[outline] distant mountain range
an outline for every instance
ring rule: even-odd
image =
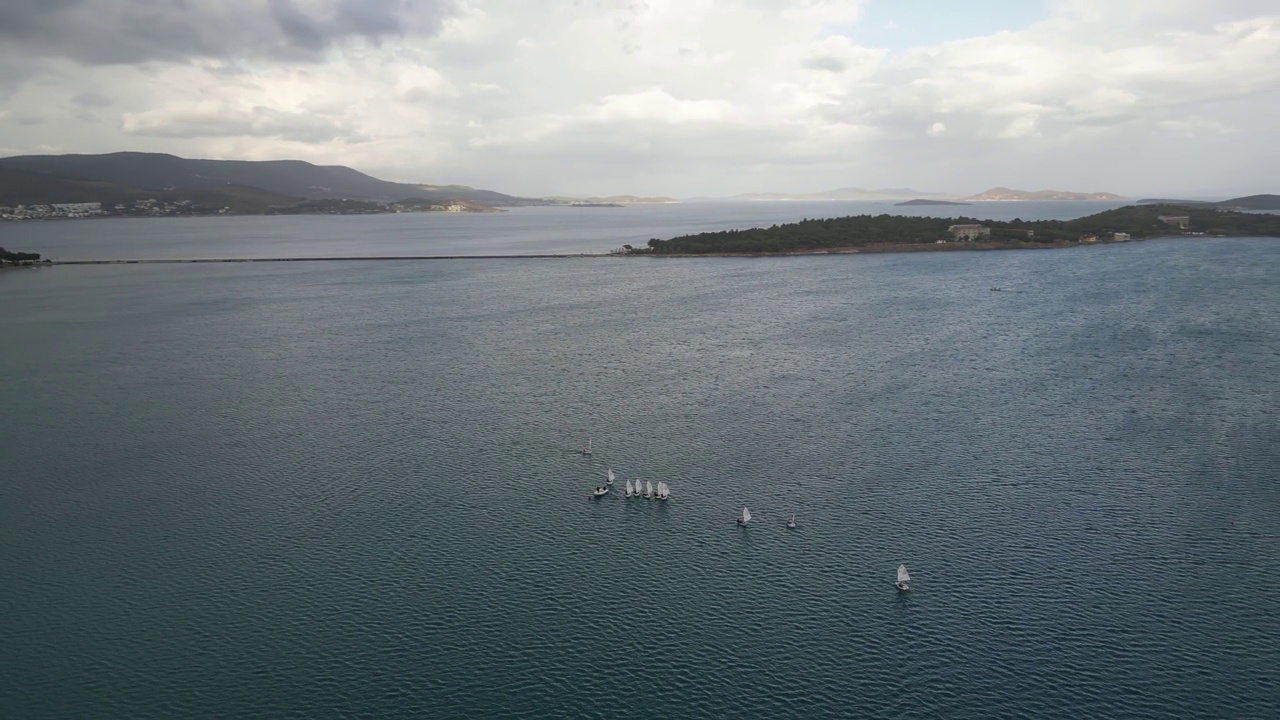
[[[854,187],[848,187],[827,191],[799,194],[777,193],[750,193],[735,195],[725,199],[737,201],[857,201],[898,200],[911,198],[938,199],[953,199],[955,195],[924,192],[907,188],[898,188],[866,189]]]
[[[34,155],[0,158],[0,205],[87,202],[115,202],[143,197],[190,199],[201,196],[213,204],[221,200],[236,212],[254,212],[266,207],[297,203],[301,200],[340,199],[388,203],[408,200],[446,204],[457,201],[493,206],[547,205],[546,200],[517,197],[458,185],[440,186],[387,182],[344,166],[318,166],[304,161],[235,161],[188,159],[166,154],[122,152],[98,155]]]
[[[616,204],[620,205],[639,204],[668,204],[677,203],[681,201],[673,197],[657,196],[649,197],[629,195],[600,196],[585,197],[571,196],[551,196],[543,199],[558,204],[586,203],[595,204]]]
[[[1032,191],[1018,190],[1001,187],[995,187],[976,195],[960,198],[960,200],[969,202],[996,201],[1104,201],[1124,200],[1122,196],[1106,192],[1098,192],[1088,193],[1052,190]]]
[[[894,203],[895,206],[964,206],[971,205],[971,203],[949,201],[933,199],[920,199],[915,199]]]
[[[0,158],[0,206],[82,202],[125,203],[148,199],[184,201],[203,207],[225,207],[237,213],[258,213],[318,200],[444,205],[463,204],[467,209],[556,204],[647,204],[680,202],[674,198],[633,196],[528,198],[460,185],[431,185],[385,181],[345,166],[322,166],[298,160],[242,161],[190,159],[159,153],[120,152],[96,155],[31,155]],[[907,188],[870,188],[846,187],[814,193],[746,193],[718,199],[737,201],[891,201],[912,200],[914,205],[935,202],[1124,200],[1120,195],[1105,192],[1029,191],[998,187],[970,196],[928,192]],[[1144,199],[1138,203],[1167,202],[1262,210],[1280,209],[1280,195],[1255,195],[1214,203]]]
[[[867,189],[855,187],[847,187],[828,191],[798,194],[780,193],[750,193],[735,195],[724,199],[736,201],[886,201],[905,200],[970,202],[1031,200],[1035,201],[1112,200],[1123,200],[1121,196],[1111,193],[1086,193],[1049,190],[1039,191],[1028,191],[997,187],[976,195],[964,196],[954,194],[924,192],[909,188],[893,188]]]
[[[1245,196],[1217,202],[1209,201],[1162,199],[1147,198],[1138,200],[1136,204],[1142,205],[1155,204],[1166,204],[1203,206],[1227,209],[1264,210],[1280,210],[1280,195],[1272,194],[1259,194],[1257,195]]]

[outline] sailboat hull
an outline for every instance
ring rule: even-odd
[[[902,592],[910,591],[910,585],[906,582],[900,581],[895,584],[898,590]]]

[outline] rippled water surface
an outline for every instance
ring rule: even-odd
[[[1121,206],[1121,202],[1061,201],[1053,202],[988,202],[962,206],[896,206],[889,202],[716,202],[618,207],[544,207],[510,208],[500,213],[416,213],[344,216],[223,216],[184,218],[124,218],[0,223],[0,247],[40,253],[54,261],[223,258],[367,257],[417,255],[446,255],[487,256],[521,254],[604,253],[627,244],[643,247],[650,238],[667,238],[685,234],[734,228],[765,227],[809,218],[872,214],[954,217],[963,215],[1000,220],[1070,219]]]
[[[755,259],[618,259],[63,267],[0,274],[0,715],[18,718],[334,717],[1277,718],[1280,708],[1280,240],[1199,239],[1048,251]],[[622,498],[623,480],[668,480],[674,497],[667,503]],[[613,494],[589,502],[608,465],[620,475]],[[917,579],[907,595],[892,587],[900,561]],[[757,519],[744,529],[733,523],[745,503]],[[590,438],[597,453],[589,460],[573,452]]]

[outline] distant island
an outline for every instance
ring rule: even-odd
[[[895,206],[962,206],[971,205],[971,203],[948,201],[943,200],[923,199],[918,198],[902,202],[895,203]]]
[[[1016,190],[1003,187],[996,187],[975,195],[961,198],[962,201],[984,202],[997,201],[1108,201],[1124,200],[1122,196],[1107,192],[1097,192],[1089,193],[1049,190],[1035,191]]]
[[[812,193],[748,193],[731,196],[722,200],[763,202],[808,201],[878,201],[905,200],[910,202],[900,204],[924,205],[926,201],[937,201],[933,204],[999,201],[1025,201],[1124,200],[1121,196],[1106,192],[1095,192],[1091,193],[1050,190],[1030,191],[996,187],[975,195],[967,196],[945,193],[924,192],[908,188],[892,188],[864,189],[856,186]]]
[[[675,198],[662,196],[650,197],[630,195],[613,195],[615,196],[594,197],[552,196],[544,199],[553,204],[562,204],[576,206],[620,206],[638,204],[679,204],[679,200]]]
[[[895,200],[910,198],[955,199],[954,195],[924,192],[908,188],[883,188],[870,190],[856,187],[846,187],[827,191],[797,194],[785,193],[748,193],[736,195],[724,199],[735,201],[769,202],[788,201],[872,201]]]
[[[811,220],[762,228],[701,233],[667,239],[650,239],[647,248],[629,249],[628,255],[750,255],[1032,248],[1046,248],[1186,235],[1207,235],[1280,236],[1280,215],[1233,212],[1192,206],[1164,205],[1132,205],[1072,220],[1010,221],[916,217],[882,214]]]

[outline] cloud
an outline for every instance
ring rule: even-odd
[[[332,141],[353,142],[365,142],[369,138],[329,118],[312,112],[284,111],[262,106],[242,109],[212,106],[196,106],[185,108],[179,107],[124,115],[123,129],[126,134],[164,138],[198,138],[243,137],[271,138],[307,144],[318,144]]]
[[[819,55],[807,58],[802,61],[802,66],[809,69],[824,71],[835,73],[840,73],[847,69],[846,63],[839,58],[830,56]]]
[[[70,58],[86,64],[126,64],[150,61],[179,61],[191,58],[262,58],[293,61],[318,61],[329,48],[358,40],[376,44],[388,39],[413,35],[430,36],[438,33],[455,8],[451,0],[266,0],[114,0],[108,4],[80,0],[6,0],[0,7],[0,43],[21,46],[28,55]]]
[[[6,112],[2,119],[10,121],[22,126],[35,126],[44,123],[46,120],[45,116],[35,113],[10,113]]]
[[[112,106],[115,103],[108,97],[98,92],[92,91],[87,91],[78,94],[71,98],[72,103],[78,107],[87,109],[94,108],[103,108]]]
[[[818,190],[830,187],[899,185],[964,192],[1015,184],[1090,189],[1098,185],[1097,167],[1124,164],[1130,171],[1105,175],[1102,189],[1136,193],[1176,192],[1180,166],[1195,165],[1197,182],[1252,187],[1273,181],[1265,161],[1280,97],[1280,20],[1271,4],[1242,0],[1117,3],[1112,0],[1062,0],[1038,23],[981,37],[893,50],[858,45],[847,34],[862,21],[862,3],[767,0],[583,0],[531,4],[516,0],[120,0],[92,8],[86,0],[7,0],[0,9],[0,104],[0,136],[7,147],[61,151],[156,150],[191,156],[261,159],[288,157],[347,164],[397,180],[471,184],[532,195],[549,191],[707,195],[753,190]],[[28,108],[40,108],[41,123],[19,125]]]
[[[615,122],[620,120],[675,124],[694,122],[715,122],[727,120],[732,112],[732,106],[727,102],[715,100],[699,100],[677,99],[663,89],[658,88],[632,93],[606,96],[592,114],[594,120],[602,122]]]

